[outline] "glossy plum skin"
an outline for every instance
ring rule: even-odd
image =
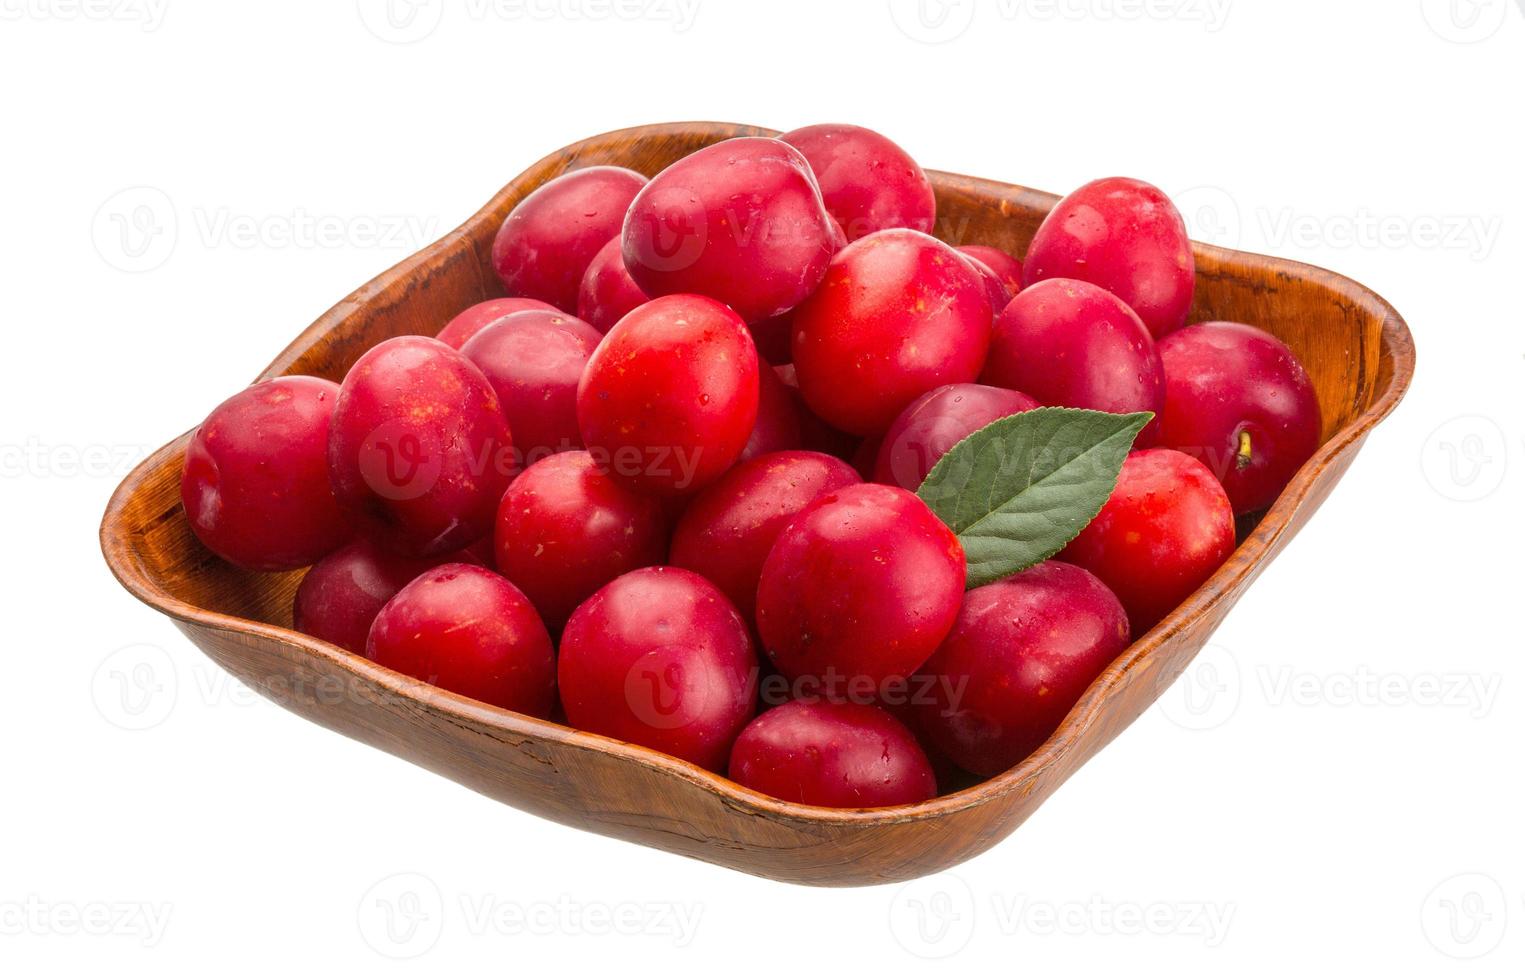
[[[662,562],[666,556],[668,523],[659,500],[633,492],[609,476],[584,450],[548,457],[530,466],[511,483],[499,504],[494,542],[494,562],[499,571],[521,587],[552,630],[559,630],[577,606],[605,584],[628,571]]]
[[[1155,343],[1136,314],[1106,290],[1078,280],[1049,279],[1023,290],[997,318],[987,363],[980,379],[985,384],[1023,391],[1044,404],[1119,413],[1149,411],[1157,414],[1138,438],[1137,445],[1151,446],[1157,438],[1165,391],[1164,372]]]
[[[1131,452],[1122,468],[1116,488],[1097,516],[1057,557],[1090,570],[1116,594],[1126,610],[1135,636],[1142,635],[1207,580],[1232,553],[1236,545],[1233,509],[1224,490],[1208,468],[1191,457],[1173,450],[1160,448]]]
[[[937,787],[931,763],[911,732],[887,710],[869,704],[825,701],[793,701],[768,710],[750,722],[737,739],[730,757],[729,778],[759,792],[794,803],[839,808],[866,808],[913,804],[936,796]]]
[[[1184,325],[1194,293],[1194,260],[1183,219],[1168,197],[1155,186],[1136,179],[1113,177],[1088,183],[1061,200],[1040,225],[1027,251],[1024,266],[1024,285],[1060,277],[1090,282],[1115,294],[1136,312],[1154,337],[1159,338]]]
[[[555,705],[556,668],[551,638],[529,600],[503,576],[477,565],[452,563],[425,572],[398,592],[378,613],[367,640],[366,657],[381,665],[481,702],[540,718],[549,718]]]
[[[600,249],[586,269],[580,286],[576,308],[579,317],[601,333],[606,333],[619,319],[651,298],[637,285],[625,266],[621,249],[621,236],[616,234]]]
[[[657,749],[715,771],[722,771],[735,738],[754,713],[758,673],[752,638],[744,621],[725,595],[699,575],[674,567],[653,567],[629,572],[603,587],[575,611],[563,633],[558,670],[562,699],[569,724],[577,728]]]
[[[677,523],[671,542],[670,563],[700,574],[724,591],[749,621],[753,618],[759,579],[764,562],[780,533],[806,506],[824,494],[861,482],[858,473],[846,462],[820,453],[799,450],[768,454],[735,467],[694,499]]]
[[[598,331],[583,321],[558,311],[535,310],[512,314],[487,325],[460,348],[462,354],[482,371],[498,396],[513,439],[519,462],[528,465],[548,455],[582,447],[577,417],[576,393],[585,365],[602,338]]]
[[[818,124],[786,132],[778,138],[796,147],[808,160],[828,210],[841,225],[850,242],[886,228],[910,228],[930,234],[935,226],[936,203],[932,185],[920,166],[903,149],[883,135],[863,127],[841,124]]]
[[[609,239],[620,232],[628,206],[648,181],[640,174],[621,167],[593,166],[561,175],[534,190],[511,211],[497,233],[491,249],[492,264],[509,295],[541,300],[569,313],[577,310],[579,290],[587,267]]]
[[[653,297],[679,293],[698,293],[727,304],[751,324],[790,310],[816,288],[837,245],[835,232],[805,157],[786,143],[763,137],[739,137],[705,147],[672,164],[652,179],[632,203],[623,227],[622,248],[626,266],[638,287]]]
[[[469,545],[490,533],[497,503],[515,470],[515,451],[497,394],[481,371],[457,351],[434,339],[405,335],[382,342],[363,355],[350,370],[340,390],[328,442],[328,470],[336,497],[355,517],[364,533],[391,551],[413,557],[436,557]]]
[[[1002,310],[1014,295],[989,266],[980,260],[966,254],[962,257],[979,274],[981,281],[985,287],[992,311],[994,316]]]
[[[479,559],[467,550],[443,559],[411,559],[394,555],[361,538],[338,549],[314,564],[304,576],[293,600],[293,626],[296,630],[364,656],[370,627],[383,606],[405,586],[424,572],[447,562],[481,563]]]
[[[578,388],[577,408],[583,442],[615,475],[637,491],[669,495],[686,493],[710,483],[737,460],[751,435],[758,415],[759,362],[750,335],[741,319],[724,305],[706,297],[680,294],[658,298],[634,310],[612,328],[590,358]]]
[[[873,233],[837,253],[819,289],[794,312],[793,361],[800,391],[810,409],[832,426],[857,435],[880,434],[913,399],[941,384],[974,381],[982,368],[990,341],[992,316],[988,293],[979,273],[952,248],[920,232],[898,229]]]
[[[979,429],[999,419],[1039,407],[1039,402],[1022,392],[985,385],[965,383],[939,387],[928,392],[909,405],[891,425],[878,449],[873,474],[874,482],[895,485],[915,491],[945,453],[960,441]]]
[[[1290,349],[1271,334],[1249,325],[1229,322],[1207,322],[1189,326],[1164,338],[1158,346],[1167,380],[1160,443],[1198,458],[1218,476],[1238,514],[1266,509],[1320,444],[1322,418],[1313,383]]]
[[[794,392],[788,388],[769,364],[759,363],[759,393],[757,417],[753,430],[737,461],[744,462],[767,453],[802,448],[801,411]]]
[[[958,248],[961,253],[982,263],[991,270],[1004,287],[1008,295],[1008,299],[1018,294],[1022,287],[1023,267],[1020,261],[1008,253],[992,246],[978,245],[965,245]]]
[[[845,690],[844,685],[878,685],[890,679],[909,677],[932,653],[954,623],[965,586],[965,560],[959,540],[915,495],[903,489],[860,483],[829,492],[804,508],[777,538],[762,567],[756,603],[757,625],[767,653],[778,670],[792,680],[810,678],[827,691]]]
[[[924,675],[937,677],[935,683],[912,685],[933,695],[930,702],[916,704],[917,728],[958,766],[983,777],[1002,773],[1028,756],[1051,735],[1088,686],[1129,645],[1129,622],[1120,601],[1096,576],[1076,566],[1048,560],[1004,580],[969,591],[952,632],[921,670]]]
[[[524,297],[500,297],[475,304],[453,317],[437,334],[436,339],[458,350],[477,333],[491,323],[508,315],[529,310],[542,310],[550,312],[560,312],[552,304]]]
[[[213,552],[237,566],[264,571],[288,570],[311,564],[348,540],[354,532],[329,486],[326,455],[332,414],[340,389],[330,381],[304,376],[289,376],[257,383],[223,402],[209,414],[187,445],[180,492],[187,520],[197,537]]]

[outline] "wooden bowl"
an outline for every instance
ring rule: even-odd
[[[1324,419],[1323,444],[1210,581],[1108,666],[1041,749],[1004,774],[918,805],[840,811],[778,801],[662,753],[492,707],[405,677],[290,628],[292,598],[302,573],[271,575],[240,571],[211,556],[191,534],[182,510],[177,486],[189,432],[157,451],[128,476],[110,500],[101,529],[102,550],[114,574],[133,595],[164,613],[213,660],[256,690],[310,720],[400,756],[517,808],[560,822],[783,881],[820,885],[875,884],[932,874],[980,853],[1008,835],[1074,771],[1136,718],[1181,673],[1248,585],[1311,515],[1347,469],[1370,429],[1395,408],[1411,379],[1415,351],[1404,321],[1384,300],[1355,282],[1307,265],[1196,244],[1197,290],[1193,319],[1241,320],[1271,330],[1297,352],[1317,388]],[[774,135],[772,130],[731,124],[675,122],[600,135],[560,150],[527,169],[457,230],[348,295],[295,339],[259,377],[299,373],[339,380],[362,353],[382,340],[405,334],[433,334],[459,309],[502,293],[489,261],[491,240],[506,214],[531,190],[563,172],[594,164],[616,164],[651,174],[704,145],[738,135]],[[993,245],[1020,255],[1057,197],[1021,187],[933,171],[943,239]],[[188,421],[211,406],[187,406]]]

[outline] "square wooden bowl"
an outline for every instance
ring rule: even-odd
[[[1181,673],[1246,588],[1312,514],[1348,468],[1371,428],[1393,410],[1409,384],[1415,359],[1411,337],[1402,319],[1384,300],[1355,282],[1307,265],[1196,244],[1197,288],[1192,320],[1225,319],[1259,324],[1288,343],[1307,367],[1317,390],[1324,418],[1323,445],[1207,584],[1109,665],[1040,750],[1006,773],[925,803],[882,809],[836,810],[787,803],[749,791],[718,775],[655,751],[502,710],[412,680],[290,628],[292,599],[302,573],[258,574],[235,569],[207,553],[188,529],[177,490],[188,432],[156,452],[124,481],[110,500],[101,529],[102,548],[113,573],[132,594],[165,614],[216,663],[270,698],[312,721],[400,756],[517,808],[560,822],[776,879],[814,885],[855,885],[898,881],[939,871],[980,853],[1008,835],[1081,765],[1134,720]],[[297,337],[259,377],[299,373],[340,380],[353,362],[377,342],[404,334],[433,335],[454,312],[502,292],[489,263],[490,244],[503,218],[528,192],[563,172],[594,164],[618,164],[650,175],[701,146],[738,135],[775,135],[773,130],[731,124],[674,122],[596,136],[551,154],[520,175],[458,229],[350,294]],[[1006,184],[933,171],[942,236],[954,243],[982,243],[1021,255],[1056,196]],[[188,406],[189,419],[209,406]]]

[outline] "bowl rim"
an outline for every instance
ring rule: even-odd
[[[421,704],[466,725],[608,754],[627,762],[685,780],[753,812],[797,824],[889,825],[937,818],[999,800],[1030,785],[1039,774],[1058,763],[1105,714],[1106,706],[1131,673],[1169,639],[1206,615],[1257,573],[1313,492],[1320,472],[1353,450],[1400,402],[1414,376],[1415,345],[1404,319],[1386,300],[1358,282],[1317,266],[1192,241],[1196,261],[1252,263],[1284,277],[1316,280],[1381,317],[1380,355],[1392,359],[1392,373],[1384,391],[1328,438],[1300,469],[1228,561],[1160,623],[1133,642],[1092,682],[1058,727],[1039,748],[1010,769],[965,788],[918,803],[876,808],[833,808],[794,803],[756,792],[721,775],[654,749],[491,706],[400,674],[341,648],[290,629],[201,608],[174,597],[149,574],[134,549],[124,513],[149,474],[183,451],[195,429],[186,432],[143,459],[122,481],[109,500],[99,531],[102,552],[114,576],[129,593],[159,612],[196,627],[257,638],[300,651],[328,671],[347,674],[402,701]],[[517,176],[459,226],[371,279],[329,309],[286,346],[255,380],[283,375],[295,360],[398,277],[465,242],[527,180],[561,162],[574,163],[582,151],[614,141],[675,135],[692,136],[778,135],[776,129],[715,122],[677,122],[619,129],[578,141],[542,158]],[[1051,207],[1060,197],[1025,187],[928,169],[933,184],[956,183],[1016,190]]]

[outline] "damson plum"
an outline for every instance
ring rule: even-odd
[[[802,444],[800,409],[793,391],[786,386],[770,365],[759,364],[759,394],[757,418],[752,432],[737,462],[742,462],[770,453],[800,448]]]
[[[965,586],[965,559],[958,539],[917,496],[903,489],[862,483],[826,493],[802,510],[777,538],[762,567],[757,596],[757,625],[767,653],[777,668],[789,679],[811,678],[826,691],[853,694],[859,688],[873,689],[891,679],[908,677],[931,655],[953,624]]]
[[[1135,635],[1142,635],[1208,579],[1235,549],[1234,510],[1221,485],[1206,466],[1189,456],[1171,449],[1148,449],[1128,454],[1113,492],[1098,515],[1057,557],[1088,569],[1109,586],[1123,604]]]
[[[695,490],[713,481],[736,461],[751,435],[758,415],[758,359],[746,326],[732,310],[707,297],[680,294],[658,298],[632,311],[611,329],[590,358],[578,388],[577,408],[584,443],[614,475],[638,491],[675,495]]]
[[[881,433],[913,399],[938,385],[974,381],[983,366],[990,340],[992,313],[985,285],[972,265],[949,246],[917,231],[896,229],[872,233],[837,253],[819,289],[794,311],[793,361],[801,394],[809,407],[830,425],[858,435]]]
[[[992,246],[978,245],[968,245],[957,248],[961,253],[982,263],[994,274],[1004,287],[1008,295],[1008,299],[1018,294],[1022,287],[1023,270],[1021,262],[1007,252]],[[994,312],[999,313],[1000,308]]]
[[[541,718],[549,718],[555,703],[555,658],[549,634],[527,598],[509,580],[481,566],[457,563],[442,565],[419,576],[396,594],[378,613],[367,638],[366,657],[376,663],[431,684],[486,703]]]
[[[578,316],[601,333],[606,333],[624,315],[650,299],[635,282],[625,266],[621,249],[621,236],[616,234],[597,253],[585,271],[580,287],[576,308]]]
[[[576,728],[651,747],[716,771],[722,771],[734,739],[754,713],[758,673],[751,634],[737,610],[716,587],[692,572],[672,567],[653,567],[629,572],[602,588],[576,610],[563,633],[558,669],[561,694],[568,722]]]
[[[991,268],[980,260],[966,254],[962,257],[975,269],[985,287],[992,311],[994,315],[999,313],[1011,299],[1014,295]]]
[[[955,384],[936,388],[911,403],[887,430],[876,454],[873,477],[875,482],[896,485],[915,492],[945,453],[964,438],[998,419],[1039,407],[1038,402],[1022,392],[976,384]]]
[[[860,482],[859,476],[847,462],[820,453],[801,450],[771,453],[737,466],[695,498],[678,522],[671,541],[670,563],[697,572],[725,592],[749,621],[753,615],[762,566],[779,534],[800,511],[823,494]]]
[[[1088,281],[1113,293],[1136,312],[1156,339],[1183,326],[1191,306],[1194,288],[1194,260],[1183,219],[1168,197],[1155,186],[1139,180],[1116,177],[1090,182],[1063,198],[1043,221],[1028,248],[1024,264],[1024,283],[1028,286],[1047,279],[1064,278]]]
[[[520,461],[531,464],[547,455],[582,447],[577,417],[576,390],[586,363],[602,338],[598,331],[581,320],[558,311],[535,310],[508,315],[483,328],[459,350],[481,370],[499,397]]]
[[[1167,382],[1160,443],[1198,458],[1219,477],[1237,513],[1248,513],[1269,507],[1297,470],[1318,449],[1322,426],[1321,414],[1314,387],[1305,370],[1287,346],[1265,331],[1241,323],[1209,322],[1189,326],[1163,339],[1158,346]]]
[[[877,132],[861,127],[842,124],[818,124],[786,132],[778,138],[796,147],[809,161],[829,213],[840,223],[850,242],[886,228],[910,228],[930,234],[934,228],[937,208],[933,188],[922,168],[899,146]]]
[[[836,234],[806,159],[790,145],[767,137],[741,137],[713,144],[675,162],[652,179],[631,204],[622,231],[624,262],[636,284],[651,297],[694,292],[727,304],[749,323],[762,321],[793,308],[817,287],[837,246]]]
[[[1150,411],[1159,414],[1164,407],[1165,379],[1158,351],[1147,329],[1132,310],[1103,288],[1075,280],[1049,279],[1023,290],[997,318],[987,361],[980,380],[986,384],[1023,391],[1043,404],[1120,413]],[[1139,436],[1138,445],[1148,446],[1156,440],[1160,422],[1156,417]]]
[[[394,552],[413,557],[436,557],[469,545],[490,533],[499,499],[515,471],[515,451],[497,393],[479,369],[457,351],[434,339],[405,335],[382,342],[360,357],[348,373],[340,390],[328,439],[328,472],[336,497],[356,518],[365,534]]]
[[[662,562],[666,556],[668,523],[659,500],[635,493],[608,475],[586,451],[557,454],[531,465],[511,483],[498,508],[494,550],[496,568],[521,587],[553,630],[560,629],[575,608],[602,586],[625,572]]]
[[[477,333],[489,324],[510,314],[533,310],[560,312],[552,304],[524,297],[507,297],[487,300],[469,307],[447,322],[435,338],[458,350]]]
[[[937,795],[931,763],[908,728],[881,707],[848,702],[795,701],[770,709],[751,721],[738,737],[730,755],[729,776],[737,783],[777,798],[801,804],[845,808],[881,807],[917,803]]]
[[[647,181],[643,175],[621,167],[593,166],[561,175],[534,190],[511,211],[497,233],[491,249],[491,262],[509,295],[540,299],[569,314],[577,310],[579,290],[587,267],[608,240],[620,232],[628,207]]]
[[[432,568],[450,562],[482,563],[479,557],[466,550],[442,559],[409,559],[383,550],[365,539],[358,539],[333,552],[312,566],[304,576],[295,594],[293,605],[293,624],[295,629],[361,655],[365,653],[367,636],[375,618],[385,604],[411,581]]]
[[[300,375],[263,381],[229,398],[210,413],[187,445],[180,493],[190,528],[208,549],[231,563],[264,572],[307,566],[344,543],[354,533],[329,486],[326,454],[333,411],[340,389],[330,381]]]
[[[1048,560],[1004,580],[968,591],[952,632],[921,670],[934,683],[913,682],[913,689],[929,692],[930,700],[916,703],[917,728],[960,767],[982,776],[995,776],[1021,761],[1050,736],[1092,681],[1129,645],[1130,625],[1120,601],[1098,578],[1077,566]]]

